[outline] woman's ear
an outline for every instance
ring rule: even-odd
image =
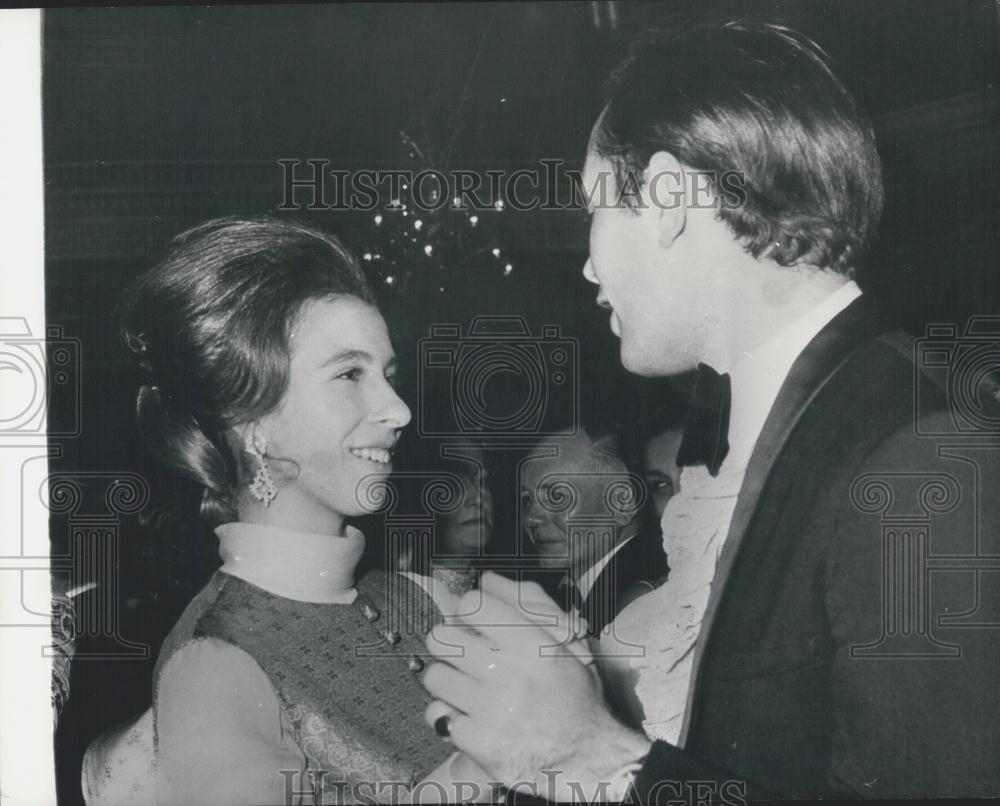
[[[248,422],[233,427],[231,430],[235,441],[238,442],[239,449],[242,451],[247,450],[248,446],[252,444],[256,424],[253,422]]]
[[[267,452],[267,440],[257,421],[251,421],[234,427],[232,431],[239,443],[240,450],[251,454],[264,456]]]
[[[644,175],[644,203],[648,205],[654,216],[660,246],[665,249],[669,249],[677,238],[684,230],[690,200],[686,191],[687,174],[682,164],[670,152],[660,151],[653,154]]]

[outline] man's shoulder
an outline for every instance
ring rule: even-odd
[[[917,455],[926,458],[933,452],[929,443],[919,438],[922,433],[946,430],[949,416],[948,399],[940,386],[924,378],[914,357],[912,336],[899,331],[873,335],[859,340],[817,384],[800,409],[794,412],[787,439],[768,475],[786,479],[787,492],[793,496],[800,494],[814,500],[816,496],[825,497],[843,481],[861,472],[874,461],[889,466],[901,467]]]
[[[808,408],[827,417],[827,425],[839,430],[849,430],[852,424],[869,428],[876,423],[888,434],[907,424],[914,424],[922,420],[931,420],[933,428],[941,427],[940,421],[950,415],[951,409],[948,393],[948,384],[938,375],[927,372],[920,359],[918,340],[906,331],[896,330],[873,335],[861,340],[824,382]]]
[[[821,391],[824,396],[834,400],[844,413],[843,420],[870,415],[873,409],[891,415],[885,418],[885,428],[900,438],[943,438],[1000,437],[1000,372],[991,357],[984,361],[941,346],[928,344],[928,339],[916,337],[898,329],[868,338],[851,354]]]
[[[921,349],[921,341],[902,331],[877,334],[860,342],[826,381],[804,409],[774,470],[797,479],[792,488],[845,500],[842,488],[872,473],[914,475],[955,471],[947,454],[956,446],[966,446],[973,442],[993,445],[990,450],[977,450],[975,462],[983,470],[1000,466],[1000,404],[953,374],[963,370],[960,366],[946,367],[928,366]],[[812,489],[806,479],[815,479],[819,489]]]

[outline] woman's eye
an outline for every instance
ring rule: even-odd
[[[394,389],[397,389],[399,380],[397,373],[385,374],[385,379],[390,386]]]
[[[362,369],[358,367],[354,367],[346,370],[340,373],[336,376],[336,379],[344,379],[352,381],[356,381],[360,379],[363,373]]]
[[[647,481],[652,490],[657,491],[665,490],[672,493],[673,484],[669,478],[657,476],[652,476],[647,478]]]

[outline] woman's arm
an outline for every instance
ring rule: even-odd
[[[311,802],[312,795],[304,772],[306,765],[304,755],[292,739],[283,722],[280,705],[267,676],[248,654],[232,645],[213,639],[199,639],[178,649],[161,672],[154,700],[156,753],[164,802],[269,804]]]

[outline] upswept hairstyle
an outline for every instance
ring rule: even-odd
[[[718,182],[742,174],[737,204],[719,204],[719,214],[754,257],[768,257],[781,265],[810,264],[852,276],[859,266],[880,217],[883,199],[881,168],[871,125],[829,66],[829,58],[813,41],[793,30],[778,25],[733,21],[695,26],[670,34],[652,30],[638,40],[608,82],[607,105],[594,133],[595,152],[611,161],[619,189],[640,180],[654,153],[665,150],[687,167],[706,174],[718,196]]]
[[[249,469],[233,427],[256,419],[275,409],[287,389],[289,370],[289,335],[305,302],[348,294],[374,306],[376,301],[355,258],[332,236],[299,224],[264,218],[226,218],[205,222],[175,237],[156,264],[138,278],[124,296],[120,333],[143,377],[136,408],[139,431],[152,454],[176,474],[203,487],[200,514],[209,527],[235,518],[238,489]]]

